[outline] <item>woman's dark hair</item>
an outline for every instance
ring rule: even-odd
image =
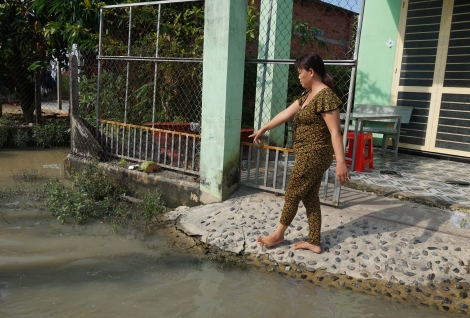
[[[321,57],[317,54],[313,53],[306,53],[296,59],[295,63],[296,69],[304,69],[308,71],[309,69],[313,69],[314,72],[318,73],[321,77],[323,83],[333,90],[334,86],[334,81],[330,74],[326,72],[325,66],[323,61]]]

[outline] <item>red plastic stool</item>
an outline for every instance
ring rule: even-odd
[[[362,172],[365,171],[365,165],[368,164],[370,169],[374,169],[373,162],[373,138],[372,133],[357,133],[357,145],[355,162],[354,171]],[[348,140],[348,147],[346,157],[352,158],[353,153],[354,141],[354,132],[348,132],[347,138]],[[353,160],[346,160],[346,163],[351,164]],[[367,149],[366,153],[366,143],[368,142]]]

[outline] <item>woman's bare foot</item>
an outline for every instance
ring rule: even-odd
[[[268,248],[283,242],[284,240],[284,235],[280,236],[275,233],[273,233],[267,236],[258,238],[257,241],[261,246],[268,247]]]
[[[294,245],[294,250],[301,249],[308,249],[315,253],[320,254],[322,251],[321,246],[314,245],[309,243],[305,241],[302,241],[295,244]]]

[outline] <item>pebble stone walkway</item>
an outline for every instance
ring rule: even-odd
[[[389,286],[402,286],[405,292],[419,293],[415,300],[434,304],[437,309],[466,311],[470,305],[468,294],[470,290],[470,225],[465,214],[448,212],[422,205],[381,197],[373,194],[342,188],[342,206],[338,208],[322,205],[322,243],[323,253],[317,254],[303,250],[293,250],[291,244],[307,238],[308,228],[305,210],[301,204],[298,213],[288,230],[283,243],[273,248],[263,248],[256,242],[256,238],[267,235],[275,229],[278,223],[284,199],[269,193],[241,187],[231,198],[223,202],[189,208],[181,206],[166,215],[171,220],[176,220],[179,228],[189,235],[199,235],[201,241],[218,247],[223,250],[238,253],[242,252],[266,258],[277,271],[296,274],[322,272],[322,276],[349,277],[373,285],[380,281]],[[339,286],[345,286],[344,280],[339,280]]]

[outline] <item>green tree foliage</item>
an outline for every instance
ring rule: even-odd
[[[39,79],[44,74],[44,70],[53,58],[57,58],[65,66],[67,61],[67,53],[73,43],[77,43],[83,51],[85,58],[95,57],[98,40],[99,16],[99,9],[102,5],[116,3],[115,0],[100,1],[92,0],[11,0],[0,3],[0,48],[2,53],[0,57],[0,92],[8,94],[14,94],[20,101],[25,121],[32,122],[34,109],[34,69],[39,70]]]
[[[49,54],[46,41],[41,31],[45,21],[30,11],[29,7],[34,0],[11,0],[0,4],[0,91],[15,95],[19,99],[26,122],[32,122],[34,109],[34,74],[32,69],[46,62]]]

